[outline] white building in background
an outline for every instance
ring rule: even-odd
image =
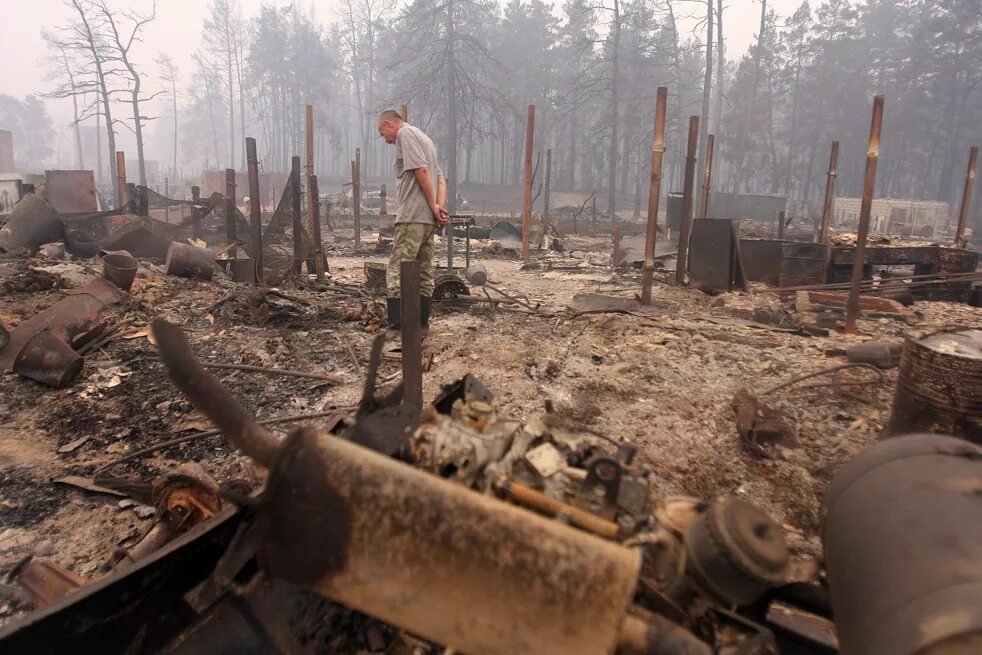
[[[932,239],[939,235],[953,233],[955,224],[950,217],[950,204],[946,202],[887,198],[877,198],[873,200],[870,221],[870,232],[875,233],[887,233]],[[841,197],[836,199],[833,208],[832,224],[841,231],[857,231],[862,198]]]

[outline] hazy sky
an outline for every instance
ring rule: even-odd
[[[66,23],[70,15],[63,0],[13,0],[6,2],[0,17],[0,59],[4,64],[0,77],[0,93],[21,97],[26,94],[43,92],[51,87],[43,61],[46,50],[40,31]],[[152,62],[160,51],[170,55],[179,67],[185,84],[192,68],[191,55],[198,45],[207,0],[159,0],[157,8],[157,19],[148,26],[143,44],[134,47],[137,53],[135,59],[149,76],[147,87],[155,88],[157,71]],[[743,53],[753,41],[759,24],[760,0],[728,0],[724,14],[727,50],[731,58]],[[305,7],[312,7],[325,24],[339,14],[342,0],[297,0]],[[71,117],[69,101],[48,101],[48,109],[55,123],[55,131],[63,129]],[[676,0],[676,10],[680,17],[697,13],[704,15],[706,3],[695,0]],[[262,4],[288,5],[290,0],[239,0],[244,16],[253,17]],[[802,0],[770,0],[769,4],[780,16],[787,16],[799,6]],[[151,5],[151,0],[110,0],[119,8],[148,9]],[[689,18],[683,22],[683,29],[690,29],[695,22]]]

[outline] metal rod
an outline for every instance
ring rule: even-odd
[[[166,199],[164,203],[165,222],[169,224],[169,209],[170,205],[169,200],[169,178],[165,176],[164,184],[165,188],[164,198]]]
[[[356,250],[360,248],[360,152],[360,148],[356,148],[356,159],[352,161],[352,182],[353,204],[354,236],[354,246]]]
[[[552,516],[561,516],[567,519],[570,523],[587,531],[609,540],[614,540],[618,538],[620,530],[617,524],[584,510],[556,499],[528,486],[515,482],[508,482],[503,485],[502,490],[509,499]]]
[[[522,259],[529,259],[529,245],[531,225],[532,201],[532,157],[534,134],[535,106],[529,103],[528,107],[525,152],[524,194],[523,205],[522,250]]]
[[[310,181],[312,192],[311,196],[313,209],[312,215],[313,219],[313,235],[315,263],[315,271],[318,280],[323,280],[326,267],[326,263],[323,250],[322,243],[319,188],[317,175],[312,175]]]
[[[966,228],[972,199],[974,183],[976,177],[976,173],[979,149],[976,145],[970,148],[970,154],[962,200],[960,210],[955,242],[956,247],[962,248],[966,247],[966,242],[964,238],[964,233]]]
[[[125,153],[122,151],[116,151],[115,155],[116,157],[117,179],[119,208],[127,206],[128,199],[126,185]]]
[[[447,269],[449,273],[453,273],[453,227],[452,223],[444,227],[445,231],[447,243]]]
[[[592,199],[591,213],[592,219],[592,235],[595,236],[597,231],[597,220],[596,201],[595,190]]]
[[[256,139],[249,137],[246,141],[248,182],[250,198],[250,214],[251,250],[250,254],[254,263],[254,282],[261,282],[263,278],[262,247],[262,232],[261,217],[262,205],[260,191]]]
[[[897,278],[876,281],[870,280],[864,280],[861,286],[863,293],[875,293],[906,290],[918,287],[934,285],[982,280],[982,272],[972,272],[970,273],[941,275],[935,274]],[[793,286],[787,287],[771,287],[757,290],[750,293],[790,293],[800,291],[846,291],[851,287],[851,283],[837,283]],[[911,280],[910,284],[905,280]]]
[[[785,236],[786,211],[782,210],[778,212],[777,236],[778,240],[784,240]]]
[[[400,268],[401,278],[400,283],[403,379],[403,402],[419,409],[422,409],[422,367],[421,322],[419,264],[415,261],[403,261]]]
[[[403,121],[408,123],[408,105],[406,104],[402,104],[401,108],[401,112],[403,120]]]
[[[470,238],[471,240],[470,234],[471,226],[469,223],[465,228],[465,270],[469,268],[470,266],[471,243]]]
[[[200,239],[201,216],[199,208],[200,198],[200,186],[192,186],[191,189],[192,197],[191,216],[192,238],[196,239]]]
[[[340,384],[344,381],[342,377],[336,375],[312,373],[267,367],[237,364],[217,363],[206,362],[201,365],[207,369],[217,369],[236,370],[250,372],[257,372],[294,377],[298,377],[307,378],[329,382],[336,384]]]
[[[869,141],[862,202],[861,206],[856,247],[849,296],[847,304],[844,328],[845,333],[850,334],[855,332],[857,319],[860,309],[860,288],[863,275],[870,219],[880,144],[880,138],[884,106],[884,95],[874,97],[874,103]]]
[[[237,228],[235,219],[236,209],[236,192],[235,169],[231,168],[225,169],[226,197],[225,217],[226,231],[226,240],[228,244],[233,244],[237,242]],[[228,250],[228,257],[234,259],[236,255],[236,249],[234,246]]]
[[[829,232],[832,208],[834,200],[835,188],[837,173],[837,166],[840,143],[839,141],[833,141],[831,149],[830,161],[827,176],[827,185],[826,189],[820,228],[817,241],[820,243],[827,243],[829,239]]]
[[[293,156],[291,162],[291,179],[290,179],[292,198],[292,206],[293,254],[293,267],[295,275],[300,275],[303,261],[301,257],[302,245],[302,232],[304,229],[301,218],[301,160],[299,156]]]
[[[320,241],[318,233],[319,216],[316,215],[319,210],[317,192],[312,180],[315,176],[315,150],[313,106],[308,104],[306,108],[306,150],[307,206],[307,227],[314,245],[313,259],[315,272],[318,280],[324,280],[324,270],[323,253],[318,245]]]
[[[698,217],[704,219],[709,217],[710,200],[709,196],[711,188],[712,174],[714,162],[714,150],[715,134],[709,134],[707,138],[703,181],[702,190],[702,195]]]
[[[641,304],[646,305],[651,305],[651,293],[654,265],[654,260],[657,237],[657,225],[664,151],[665,151],[665,123],[668,87],[659,87],[657,91],[656,110],[652,145],[651,164],[644,266],[642,273],[642,285]]]
[[[550,204],[551,178],[551,169],[552,149],[547,147],[546,154],[546,166],[544,194],[543,229],[549,224]]]
[[[685,283],[687,268],[688,243],[691,232],[693,194],[699,125],[699,116],[691,116],[689,122],[689,131],[684,182],[681,227],[679,237],[676,277],[676,281],[679,285]]]
[[[616,269],[620,262],[621,229],[621,225],[619,221],[615,220],[615,223],[613,233],[613,251],[611,264],[612,268]]]
[[[217,426],[229,440],[260,465],[268,468],[272,463],[279,444],[278,440],[274,435],[257,424],[254,418],[221,384],[216,378],[205,370],[194,356],[189,341],[181,328],[161,319],[152,321],[152,330],[161,356],[173,381],[184,393],[196,408]]]

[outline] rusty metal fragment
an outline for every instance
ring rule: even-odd
[[[797,444],[796,430],[778,408],[762,402],[755,396],[746,391],[741,390],[734,396],[733,405],[736,415],[736,425],[738,433],[745,448],[756,455],[771,457],[775,446],[793,446]]]
[[[21,375],[55,388],[61,388],[72,382],[82,369],[83,359],[70,346],[47,330],[42,330],[34,335],[24,346],[17,355],[13,364],[13,371]]]
[[[93,213],[100,210],[97,197],[93,170],[46,170],[45,177],[46,195],[49,203],[58,212],[64,214],[78,214]]]
[[[18,584],[28,592],[33,600],[35,607],[40,608],[73,592],[87,583],[86,579],[61,567],[49,560],[30,559],[21,563],[11,572],[10,577],[16,580]]]
[[[215,254],[210,250],[176,242],[172,242],[169,246],[166,256],[165,263],[167,274],[182,277],[207,281],[212,278],[215,268]]]
[[[982,473],[982,447],[950,437],[917,433],[884,441],[870,448],[842,467],[833,479],[823,501],[821,530],[833,609],[842,655],[965,655],[982,652],[982,570],[979,566],[982,523],[978,519]]]
[[[44,244],[62,239],[64,234],[63,226],[57,211],[40,194],[32,193],[24,196],[15,206],[0,230],[0,251],[13,251],[24,248],[33,254]]]
[[[941,332],[919,339],[908,339],[904,347],[892,413],[883,435],[895,435],[918,431],[929,431],[961,437],[982,445],[982,329],[970,329],[954,332]]]

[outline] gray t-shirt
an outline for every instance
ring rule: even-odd
[[[443,176],[438,161],[436,147],[428,136],[419,129],[408,124],[404,124],[397,133],[395,147],[395,174],[397,182],[397,201],[396,224],[403,223],[436,224],[424,194],[416,180],[414,170],[418,168],[428,167],[433,185],[433,194],[436,199],[439,179]]]

